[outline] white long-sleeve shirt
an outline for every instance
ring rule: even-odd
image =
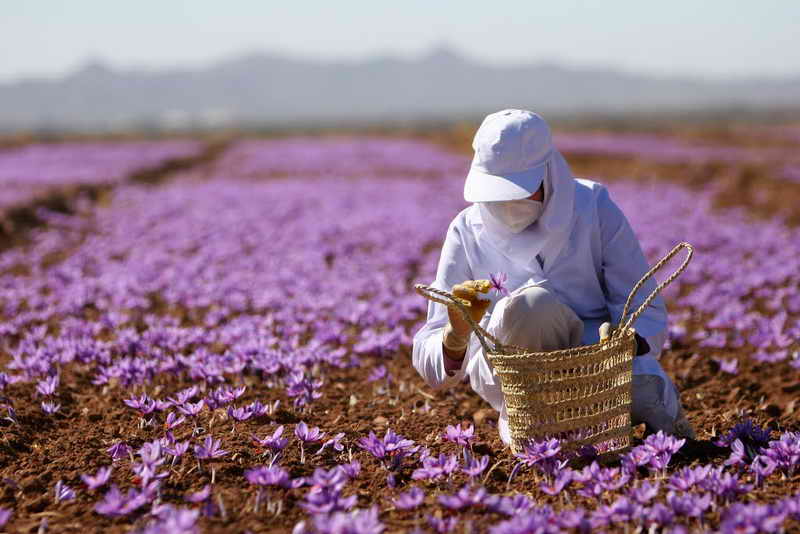
[[[507,287],[510,291],[530,283],[541,283],[572,309],[584,323],[583,344],[598,343],[600,324],[607,321],[618,324],[627,297],[633,287],[650,267],[626,217],[610,196],[605,186],[592,180],[576,179],[573,225],[568,242],[556,258],[540,258],[523,266],[510,262],[496,250],[479,247],[477,236],[482,224],[478,206],[474,204],[461,211],[450,224],[443,245],[435,279],[430,285],[449,292],[453,285],[472,279],[488,279],[490,274],[500,271],[508,273]],[[472,334],[460,369],[449,376],[445,369],[442,342],[443,327],[449,322],[445,305],[429,301],[426,322],[414,336],[412,358],[414,367],[432,388],[437,389],[454,384],[468,377],[473,390],[501,413],[500,428],[504,441],[508,441],[506,416],[502,392],[476,336]],[[633,373],[658,375],[671,385],[658,361],[666,337],[667,313],[663,298],[657,295],[633,325],[637,332],[647,340],[652,350],[634,358]],[[657,285],[651,278],[640,289],[629,308],[629,317]],[[490,323],[499,294],[480,295],[492,302],[480,324],[492,333],[497,321]],[[665,391],[666,410],[673,416],[677,413],[677,402]]]

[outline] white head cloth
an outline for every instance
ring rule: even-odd
[[[544,178],[544,208],[540,217],[523,231],[515,234],[490,215],[482,203],[478,203],[481,218],[483,225],[477,237],[482,246],[488,246],[494,248],[514,263],[524,266],[536,261],[536,255],[541,253],[545,263],[545,269],[558,255],[568,240],[571,232],[574,213],[575,180],[567,163],[559,151],[553,146],[547,162],[547,168]]]

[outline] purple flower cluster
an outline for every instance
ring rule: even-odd
[[[460,514],[470,509],[501,516],[492,533],[623,528],[704,529],[708,517],[720,518],[722,532],[776,530],[799,515],[797,496],[769,504],[743,503],[745,494],[795,475],[800,455],[800,436],[788,431],[772,440],[769,432],[747,421],[731,429],[717,443],[732,450],[722,466],[695,465],[668,471],[684,441],[658,433],[625,455],[620,466],[604,467],[594,461],[581,470],[568,468],[558,439],[531,442],[515,460],[532,469],[531,495],[491,495],[479,482],[506,470],[497,457],[473,457],[474,426],[447,425],[433,451],[387,428],[384,437],[323,432],[314,416],[333,371],[364,366],[366,378],[383,383],[373,391],[387,402],[410,384],[388,374],[389,359],[405,352],[427,306],[406,281],[434,279],[439,251],[435,248],[454,213],[465,206],[460,188],[469,160],[416,142],[293,139],[284,141],[241,141],[201,174],[184,176],[154,189],[121,184],[90,216],[43,213],[49,224],[32,235],[31,244],[0,253],[0,327],[9,361],[0,375],[0,390],[14,398],[4,404],[7,424],[26,424],[12,406],[28,401],[61,419],[75,412],[61,378],[80,374],[97,386],[98,395],[140,417],[129,434],[103,445],[114,467],[104,467],[81,476],[86,487],[58,481],[53,494],[59,503],[94,495],[97,514],[136,519],[143,532],[198,531],[198,517],[226,514],[216,480],[249,455],[234,452],[241,427],[266,454],[243,466],[242,486],[255,494],[254,514],[266,495],[268,515],[279,515],[283,506],[299,506],[310,515],[294,529],[299,533],[381,532],[380,510],[363,501],[352,482],[370,455],[387,468],[388,503],[423,522],[429,504],[445,510],[428,516],[428,526],[441,533],[458,527]],[[797,359],[800,309],[796,263],[800,233],[778,220],[754,221],[740,210],[713,211],[711,190],[692,191],[673,185],[617,182],[608,187],[629,218],[651,261],[682,239],[693,243],[699,251],[686,273],[667,289],[675,303],[668,343],[683,343],[716,358],[725,374],[748,368],[747,355],[723,355],[725,347],[743,348],[764,365]],[[165,505],[173,477],[190,474],[205,477],[186,498],[193,511]],[[292,439],[297,439],[304,463],[306,446],[315,444],[309,467],[283,463]],[[541,498],[568,504],[574,495],[595,500],[597,507],[553,509],[535,503]],[[690,331],[687,310],[709,319],[707,331]],[[506,282],[501,272],[491,276],[495,291],[502,292]],[[303,420],[287,436],[278,422]],[[257,179],[284,173],[296,175],[295,181]],[[250,513],[251,498],[236,513]],[[697,158],[729,156],[711,152]]]
[[[385,434],[382,439],[377,437],[371,430],[368,436],[358,440],[357,445],[371,454],[382,462],[384,466],[391,469],[395,469],[401,464],[403,459],[417,452],[420,446],[415,446],[413,440],[409,440],[396,433],[388,427]]]
[[[47,143],[37,143],[0,151],[0,181],[2,193],[0,197],[0,208],[23,205],[58,188],[87,184],[111,184],[118,183],[136,172],[157,167],[171,160],[197,156],[203,148],[202,143],[191,140],[166,140],[160,141],[79,142]]]

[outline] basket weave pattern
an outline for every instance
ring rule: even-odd
[[[501,380],[501,387],[505,400],[512,440],[511,448],[514,453],[521,452],[529,440],[556,437],[562,439],[562,448],[573,450],[586,445],[600,445],[599,449],[605,454],[620,453],[630,446],[632,432],[630,419],[632,366],[636,346],[633,323],[661,290],[674,280],[686,267],[693,254],[693,248],[687,243],[679,243],[638,281],[628,296],[619,324],[607,339],[595,344],[545,352],[532,352],[520,347],[502,343],[471,318],[464,301],[448,292],[420,284],[415,285],[415,291],[430,300],[459,309],[471,326],[492,366]],[[625,320],[633,297],[647,279],[684,247],[688,253],[682,265],[654,290],[637,310]]]

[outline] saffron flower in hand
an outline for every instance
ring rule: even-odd
[[[508,274],[504,272],[498,272],[490,275],[490,280],[492,289],[497,293],[495,294],[501,294],[509,297],[510,293],[506,287],[506,284],[508,280]]]

